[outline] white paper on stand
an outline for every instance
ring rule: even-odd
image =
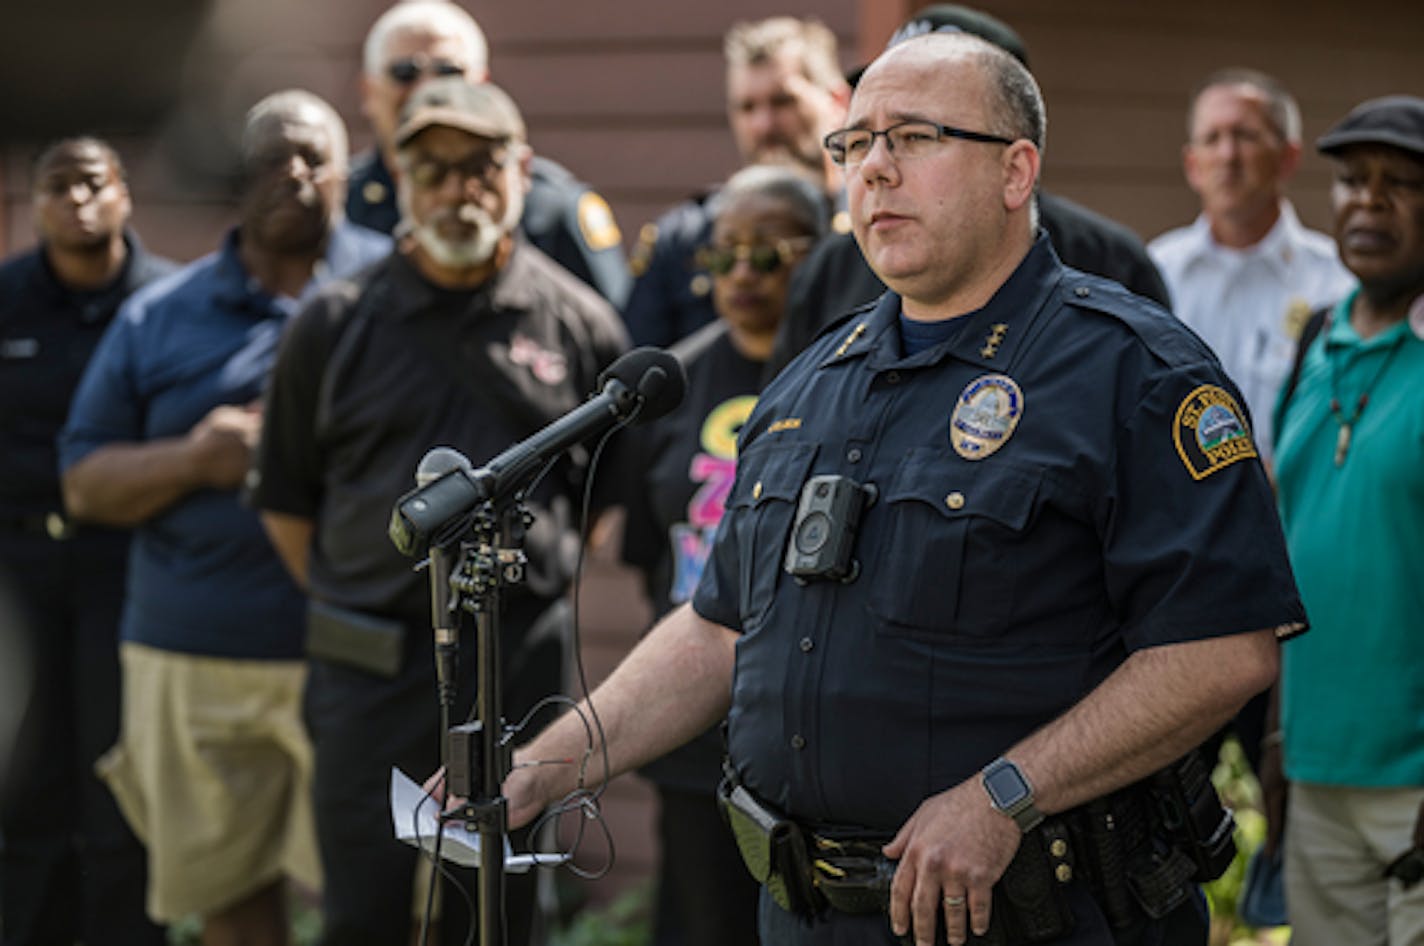
[[[433,855],[435,850],[436,834],[441,828],[437,818],[438,804],[426,796],[423,788],[394,766],[391,772],[390,795],[391,813],[397,839]],[[457,821],[444,824],[440,853],[443,859],[468,867],[480,867],[480,835]],[[533,866],[555,866],[569,860],[565,853],[513,854],[506,838],[504,862],[506,873],[525,873]]]

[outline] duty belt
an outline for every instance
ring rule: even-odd
[[[748,869],[782,908],[808,919],[822,915],[828,910],[851,914],[887,913],[896,864],[880,852],[888,838],[835,838],[807,829],[776,812],[729,776],[719,789],[719,801]],[[1051,817],[1025,835],[1012,862],[994,889],[990,928],[983,937],[971,935],[970,942],[981,946],[1049,942],[1072,931],[1073,916],[1064,887],[1075,877],[1074,851],[1066,821]]]
[[[1103,912],[1112,930],[1129,940],[1150,919],[1162,919],[1188,901],[1195,885],[1219,878],[1235,855],[1232,812],[1221,805],[1199,752],[1192,752],[1142,781],[1046,820],[1024,835],[1012,862],[994,888],[990,928],[983,937],[969,937],[973,944],[1037,943],[1051,941],[1071,931],[1073,919],[1065,885],[1080,880]],[[857,834],[840,837],[799,824],[753,796],[728,765],[718,799],[748,869],[781,907],[806,919],[823,916],[829,909],[854,915],[887,910],[895,864],[880,853],[886,839]]]

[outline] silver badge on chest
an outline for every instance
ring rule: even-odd
[[[967,460],[981,460],[999,450],[1011,437],[1025,410],[1023,391],[1012,378],[1001,374],[987,374],[979,377],[970,382],[958,397],[949,421],[949,440],[956,453]]]

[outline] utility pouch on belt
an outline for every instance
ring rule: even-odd
[[[1200,754],[1194,751],[1139,783],[1083,807],[1077,822],[1090,854],[1090,886],[1113,927],[1120,930],[1141,922],[1133,907],[1158,920],[1188,901],[1195,885],[1218,878],[1235,856],[1234,818],[1221,804]],[[1123,894],[1131,893],[1131,903]]]
[[[970,933],[969,943],[985,946],[1010,946],[1021,943],[1037,943],[1057,940],[1073,930],[1074,918],[1064,885],[1073,879],[1075,867],[1074,847],[1065,824],[1057,818],[1049,818],[1024,835],[1014,858],[994,888],[990,927],[984,936],[977,937]]]
[[[1156,805],[1161,826],[1175,847],[1190,857],[1195,866],[1192,881],[1203,883],[1217,879],[1226,871],[1237,853],[1234,838],[1235,822],[1231,811],[1222,805],[1210,778],[1210,772],[1198,750],[1193,750],[1180,759],[1149,777],[1147,784],[1149,794]]]
[[[372,616],[311,599],[308,609],[306,650],[309,656],[387,678],[399,675],[403,659],[405,628],[401,622]]]
[[[754,879],[765,886],[775,902],[785,910],[805,918],[817,917],[827,905],[815,889],[805,833],[797,824],[759,801],[729,774],[720,784],[718,792],[719,805],[731,829],[742,857]]]

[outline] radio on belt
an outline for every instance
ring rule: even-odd
[[[864,486],[846,477],[838,475],[820,475],[811,478],[803,485],[784,563],[785,572],[801,580],[822,579],[851,582],[859,574],[859,564],[852,556],[857,528],[864,509],[875,501],[875,486]]]

